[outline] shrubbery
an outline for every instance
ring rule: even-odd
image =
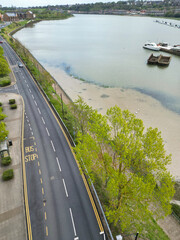
[[[15,99],[9,99],[9,104],[15,104],[16,100],[15,102]]]
[[[1,163],[3,166],[7,166],[11,164],[11,157],[9,156],[2,158]]]
[[[13,169],[9,169],[5,171],[4,170],[2,177],[3,180],[6,181],[7,181],[13,178],[14,176],[14,174]]]
[[[0,87],[2,87],[7,86],[11,84],[11,80],[10,79],[6,79],[4,80],[0,80]]]
[[[0,106],[2,106],[2,103],[0,101]]]
[[[10,107],[12,109],[17,109],[17,104],[11,104]]]

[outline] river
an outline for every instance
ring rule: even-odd
[[[118,16],[88,15],[74,15],[76,16],[67,20],[45,21],[36,24],[30,28],[25,28],[13,35],[25,45],[40,62],[45,68],[62,69],[71,75],[84,79],[89,82],[104,86],[129,88],[134,89],[149,95],[159,100],[164,106],[180,115],[180,57],[173,55],[169,67],[150,66],[146,64],[148,58],[152,52],[141,48],[146,41],[159,42],[167,42],[172,45],[176,44],[180,44],[180,29],[167,26],[155,22],[156,18],[144,17]],[[179,21],[167,20],[169,22],[175,22],[179,24]]]
[[[144,17],[116,16],[92,15],[77,15],[74,17],[66,20],[50,21],[43,21],[17,32],[14,36],[26,46],[37,59],[55,78],[72,100],[76,100],[79,94],[90,106],[97,109],[100,113],[104,114],[108,108],[117,105],[123,109],[128,109],[138,117],[143,120],[145,128],[149,127],[158,128],[163,138],[167,154],[172,153],[172,163],[168,165],[168,169],[175,178],[180,180],[180,123],[180,57],[173,55],[169,66],[165,67],[151,66],[147,65],[147,60],[152,52],[141,48],[146,41],[151,41],[156,43],[164,41],[170,44],[180,44],[180,29],[156,23],[154,18]],[[78,80],[74,77],[83,78],[85,81]],[[180,22],[172,20],[165,20],[168,22]],[[158,51],[155,55],[159,55]]]

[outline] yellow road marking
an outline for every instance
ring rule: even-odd
[[[44,196],[44,188],[42,186],[42,193]]]
[[[48,236],[48,227],[46,225],[46,236]]]
[[[45,208],[46,204],[44,201],[44,204],[43,202]]]
[[[48,102],[44,96],[40,88],[37,84],[35,80],[32,78],[31,74],[27,68],[26,68],[35,84],[39,90],[39,91],[47,104],[53,115],[62,131],[64,136],[65,136],[67,142],[72,153],[77,164],[80,171],[81,173],[82,171],[80,170],[82,170],[80,165],[76,158],[75,154],[70,143],[68,138],[65,133],[64,130],[61,125],[58,119],[52,109]],[[87,191],[93,208],[95,214],[100,230],[100,231],[104,231],[99,215],[97,211],[97,209],[94,202],[93,198],[88,185],[83,173],[81,174]]]
[[[41,184],[43,183],[42,178],[40,178]]]
[[[36,153],[37,152],[37,148],[35,148]]]
[[[96,218],[101,232],[104,231],[103,228],[99,215],[95,204],[91,193],[87,182],[85,177],[83,173],[82,174],[83,181],[85,185],[87,191],[92,205]]]
[[[46,212],[44,212],[44,216],[45,220],[47,220],[47,216]]]
[[[39,168],[39,175],[41,175],[41,170]]]
[[[36,142],[34,142],[35,147],[36,146]]]
[[[29,211],[29,205],[28,200],[27,187],[26,172],[25,167],[24,150],[24,139],[23,141],[24,137],[24,101],[22,97],[23,107],[23,111],[22,128],[22,140],[21,138],[22,144],[22,163],[23,171],[24,191],[24,197],[26,213],[27,224],[28,238],[30,240],[32,240],[32,234],[31,223]]]
[[[38,166],[40,166],[39,160],[38,162]]]

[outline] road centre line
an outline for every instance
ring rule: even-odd
[[[44,118],[42,116],[41,118],[42,120],[45,125],[45,123]]]
[[[74,235],[77,236],[76,231],[76,230],[75,226],[72,212],[71,208],[69,208],[71,218],[74,232]]]
[[[30,127],[31,132],[32,130],[32,128]]]
[[[39,114],[41,114],[41,112],[39,108],[38,109]]]
[[[34,99],[34,95],[32,95],[33,100]]]
[[[28,89],[29,87],[29,85],[27,84]]]
[[[30,128],[30,126],[32,125],[28,124]]]
[[[44,196],[44,188],[42,186],[42,193]]]
[[[30,133],[33,135],[33,132]]]
[[[37,106],[37,102],[34,100],[35,105]]]
[[[54,151],[55,152],[56,151],[53,143],[51,139],[51,144]]]
[[[31,94],[31,89],[29,89],[29,90]]]
[[[68,194],[66,186],[65,181],[66,180],[62,179],[65,191],[66,195],[67,198],[68,196]]]
[[[45,220],[47,220],[47,215],[45,210],[44,215]]]
[[[48,129],[46,127],[46,130],[49,137],[50,135]]]
[[[57,165],[58,163],[59,170],[61,173],[61,168],[58,157],[56,157]]]

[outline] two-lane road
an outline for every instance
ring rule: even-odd
[[[45,239],[58,240],[99,240],[104,238],[100,233],[103,230],[96,211],[92,200],[86,188],[68,142],[56,118],[25,67],[21,68],[17,67],[18,57],[5,41],[3,44],[4,52],[10,63],[17,81],[17,89],[24,99],[25,105],[25,115],[24,146],[27,180],[29,205],[33,239],[41,240]]]

